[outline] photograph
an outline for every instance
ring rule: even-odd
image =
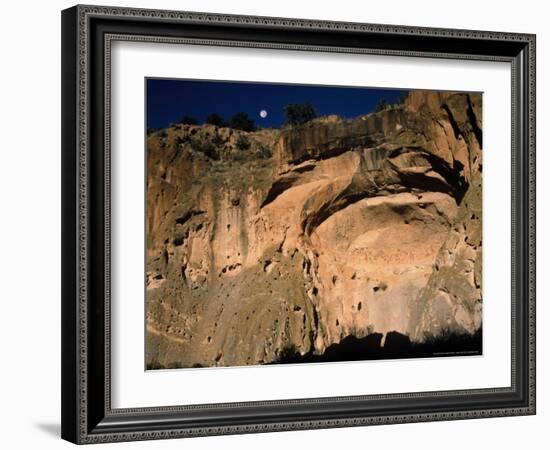
[[[527,6],[497,17],[480,2],[467,8],[425,10],[402,0],[392,4],[314,6],[293,2],[242,9],[217,0],[204,12],[201,5],[114,5],[62,5],[60,31],[47,20],[48,47],[60,51],[61,72],[43,73],[52,86],[41,89],[51,98],[38,105],[59,105],[61,114],[43,114],[35,134],[55,143],[54,128],[60,135],[60,159],[36,147],[37,171],[25,179],[49,178],[61,195],[54,239],[61,263],[44,266],[62,273],[56,280],[60,291],[60,309],[46,305],[36,320],[55,332],[46,346],[57,346],[61,356],[53,359],[47,351],[21,352],[30,362],[6,358],[32,375],[49,363],[27,357],[38,353],[57,366],[45,371],[54,383],[62,398],[50,410],[63,440],[77,444],[93,444],[164,440],[202,437],[257,448],[304,447],[316,439],[329,448],[354,440],[375,445],[440,447],[441,441],[461,449],[475,441],[487,446],[519,447],[540,437],[547,418],[538,411],[536,343],[546,331],[537,326],[537,240],[536,125],[539,34],[549,33],[542,17]],[[15,170],[13,201],[36,216],[16,225],[35,229],[37,214],[23,199],[43,194],[46,181],[35,189]],[[5,254],[20,256],[18,289],[29,284],[29,252],[21,252],[21,239],[11,239],[16,246]],[[17,137],[7,148],[19,149],[21,137],[31,134],[27,121],[16,120],[7,137]],[[27,81],[19,69],[20,89],[6,90],[18,106]],[[32,435],[23,420],[13,439]],[[37,279],[35,297],[41,299],[45,284]],[[51,200],[32,203],[52,211]],[[47,55],[30,48],[17,54]],[[24,397],[13,391],[16,408]],[[47,416],[33,406],[37,420]],[[28,335],[36,351],[36,332]],[[39,251],[51,259],[56,250]]]
[[[482,93],[347,86],[333,86],[209,80],[145,78],[145,201],[146,271],[145,364],[146,370],[352,361],[482,355]]]

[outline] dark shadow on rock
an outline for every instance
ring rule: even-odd
[[[409,337],[396,331],[392,331],[387,333],[384,345],[384,351],[390,354],[403,354],[408,352],[411,348],[411,341]]]
[[[444,331],[437,336],[429,336],[425,338],[423,342],[414,345],[413,350],[423,356],[455,356],[477,354],[482,354],[482,330],[480,327],[474,334],[453,332],[449,331]]]
[[[482,355],[482,330],[480,329],[473,334],[449,332],[444,332],[436,337],[428,337],[421,343],[413,343],[408,336],[395,331],[387,332],[383,347],[381,343],[383,335],[379,333],[373,333],[362,338],[351,335],[328,347],[323,354],[315,354],[311,352],[301,355],[294,345],[287,346],[280,352],[278,360],[270,364],[280,364],[351,361],[389,359],[419,358],[451,356]]]
[[[329,346],[321,356],[328,361],[353,361],[363,359],[363,355],[370,355],[375,356],[381,353],[381,343],[383,336],[381,333],[373,333],[362,338],[358,338],[352,335],[346,337],[336,344]]]

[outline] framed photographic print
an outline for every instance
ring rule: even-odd
[[[535,414],[535,39],[534,35],[88,6],[76,6],[62,12],[62,185],[63,189],[62,346],[62,437],[76,443],[86,443]]]

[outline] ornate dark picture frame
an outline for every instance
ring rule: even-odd
[[[76,6],[62,12],[62,437],[78,444],[223,434],[276,431],[535,414],[535,35],[319,21],[88,6]],[[509,62],[512,68],[512,261],[511,386],[502,388],[306,399],[205,405],[119,409],[111,407],[110,322],[110,45],[117,40],[283,49]]]

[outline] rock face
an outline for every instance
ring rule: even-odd
[[[384,338],[395,331],[417,342],[448,332],[473,334],[481,328],[481,207],[482,135],[481,94],[411,92],[403,105],[346,121],[334,116],[316,119],[301,126],[247,133],[227,128],[179,125],[148,136],[147,179],[147,363],[150,368],[260,364],[278,361],[289,348],[300,354],[319,354],[350,336],[360,338],[379,332]]]

